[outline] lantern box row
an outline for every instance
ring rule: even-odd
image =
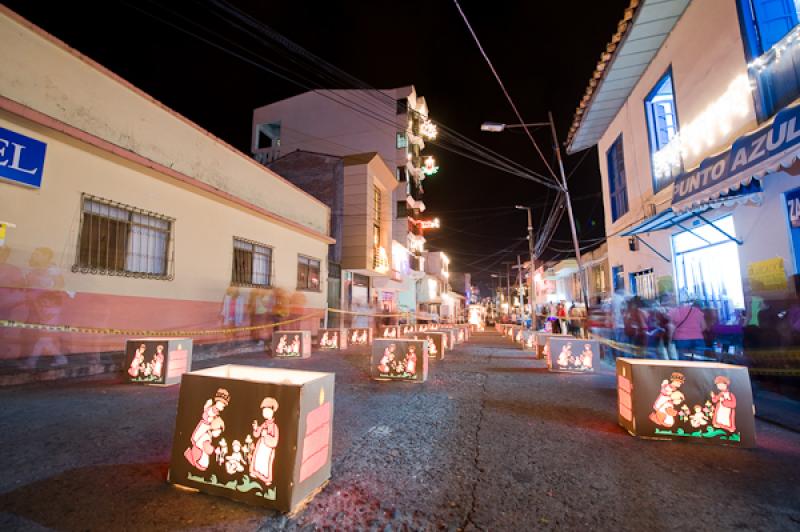
[[[311,354],[311,335],[310,331],[298,330],[278,330],[273,332],[272,343],[272,356],[278,358],[309,358]]]
[[[719,363],[618,358],[616,364],[619,424],[632,435],[647,438],[664,439],[748,447],[755,447],[755,427],[751,386],[747,367]]]
[[[158,385],[171,385],[180,383],[183,374],[191,371],[193,342],[191,338],[141,338],[139,339],[131,339],[126,342],[125,358],[126,380],[131,383]]]
[[[426,332],[416,332],[408,334],[403,337],[418,340],[424,340],[428,342],[428,359],[444,359],[446,349],[448,349],[448,340],[449,334],[444,332],[434,331],[430,331]]]
[[[426,340],[404,339],[376,339],[373,343],[371,355],[370,374],[374,380],[423,382],[427,379],[428,365],[428,345]]]
[[[369,328],[351,328],[347,329],[348,344],[352,347],[371,345],[373,340],[373,329],[368,327]]]
[[[327,481],[330,476],[334,388],[334,374],[236,365],[224,365],[185,374],[180,391],[168,479],[171,483],[239,501],[289,512]]]
[[[556,335],[550,335],[547,339],[548,344],[547,353],[547,366],[550,371],[559,372],[582,373],[594,373],[600,366],[599,348],[599,342],[595,340],[578,339],[572,336]]]

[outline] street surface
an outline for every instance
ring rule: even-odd
[[[179,387],[158,388],[121,384],[120,377],[0,389],[3,471],[0,477],[0,530],[211,530],[312,530],[316,529],[363,530],[672,530],[800,530],[800,434],[757,420],[757,448],[752,450],[635,439],[617,425],[614,377],[610,365],[597,375],[549,374],[543,364],[492,331],[477,334],[441,361],[433,361],[426,384],[369,381],[367,356],[353,351],[316,353],[309,360],[275,361],[257,353],[197,363],[196,367],[235,363],[336,372],[333,466],[331,482],[294,517],[213,497],[183,491],[165,483]]]

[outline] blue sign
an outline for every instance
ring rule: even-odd
[[[10,181],[34,187],[40,189],[42,178],[46,148],[46,144],[40,141],[0,127],[0,178]]]
[[[800,106],[786,108],[779,112],[772,123],[736,140],[730,149],[718,155],[703,160],[699,167],[691,172],[683,174],[676,178],[673,191],[673,204],[683,201],[731,178],[731,187],[739,184],[735,178],[746,176],[748,171],[774,156],[800,145]]]
[[[790,226],[795,229],[800,228],[800,188],[799,188],[786,192],[785,194],[788,210],[789,220]]]

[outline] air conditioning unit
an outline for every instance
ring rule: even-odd
[[[644,204],[644,213],[646,218],[652,217],[656,215],[656,204],[651,202],[649,202]]]

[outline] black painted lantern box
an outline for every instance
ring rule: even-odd
[[[401,335],[400,326],[379,326],[378,329],[378,338],[399,338]]]
[[[428,365],[428,346],[426,340],[402,339],[376,339],[373,343],[372,348],[370,372],[373,379],[386,381],[393,380],[419,382],[423,382],[427,379]]]
[[[403,336],[406,338],[421,340],[426,340],[428,343],[428,359],[443,359],[447,348],[447,333],[441,332],[428,331],[426,332],[416,332]]]
[[[348,337],[346,329],[324,328],[320,328],[318,332],[317,339],[319,349],[324,350],[331,350],[346,349],[348,344]]]
[[[415,325],[411,324],[405,324],[400,326],[401,336],[406,336],[406,335],[414,333],[416,330]]]
[[[561,336],[553,335],[548,338],[547,360],[548,370],[556,372],[587,373],[592,373],[599,369],[600,360],[599,355],[599,342],[595,340],[589,340],[577,338],[570,336]]]
[[[186,374],[181,385],[168,479],[171,483],[247,503],[289,512],[321,487],[330,478],[334,385],[334,374],[236,365],[223,365]]]
[[[560,336],[568,338],[575,338],[567,335],[554,335],[553,333],[538,331],[536,333],[536,357],[539,359],[547,359],[549,350],[549,346],[548,339],[552,336]]]
[[[296,330],[278,330],[273,332],[272,343],[272,356],[279,358],[309,358],[311,354],[311,336],[310,331]]]
[[[373,328],[351,328],[347,329],[348,343],[351,347],[358,346],[366,346],[371,345],[373,338]]]
[[[181,382],[181,376],[191,370],[193,341],[189,338],[143,338],[127,340],[126,344],[125,359],[125,377],[128,382],[155,385],[173,385]]]
[[[755,446],[754,412],[749,374],[746,367],[720,363],[618,358],[616,364],[619,424],[632,435],[647,438],[676,440],[710,444],[721,444],[748,448]]]

